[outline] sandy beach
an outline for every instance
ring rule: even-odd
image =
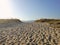
[[[4,24],[0,24],[0,45],[60,45],[60,29],[49,27],[51,26],[47,23],[42,23],[36,22],[38,23],[33,22],[31,23],[14,23]]]

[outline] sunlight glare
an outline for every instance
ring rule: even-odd
[[[12,7],[10,3],[10,0],[0,0],[0,18],[4,18],[2,19],[8,18],[12,18],[13,16],[12,12],[12,8],[10,7]]]

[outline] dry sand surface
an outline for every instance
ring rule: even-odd
[[[36,23],[32,22],[34,23],[14,23],[4,24],[0,24],[0,45],[60,45],[60,29],[50,27],[50,25],[46,23]]]

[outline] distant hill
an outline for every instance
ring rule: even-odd
[[[17,22],[22,22],[18,19],[0,19],[0,23],[6,23]]]

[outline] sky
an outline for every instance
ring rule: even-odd
[[[21,20],[33,20],[43,18],[59,18],[60,20],[60,0],[0,0],[0,18],[3,19],[10,18],[8,19],[13,18],[17,18]]]

